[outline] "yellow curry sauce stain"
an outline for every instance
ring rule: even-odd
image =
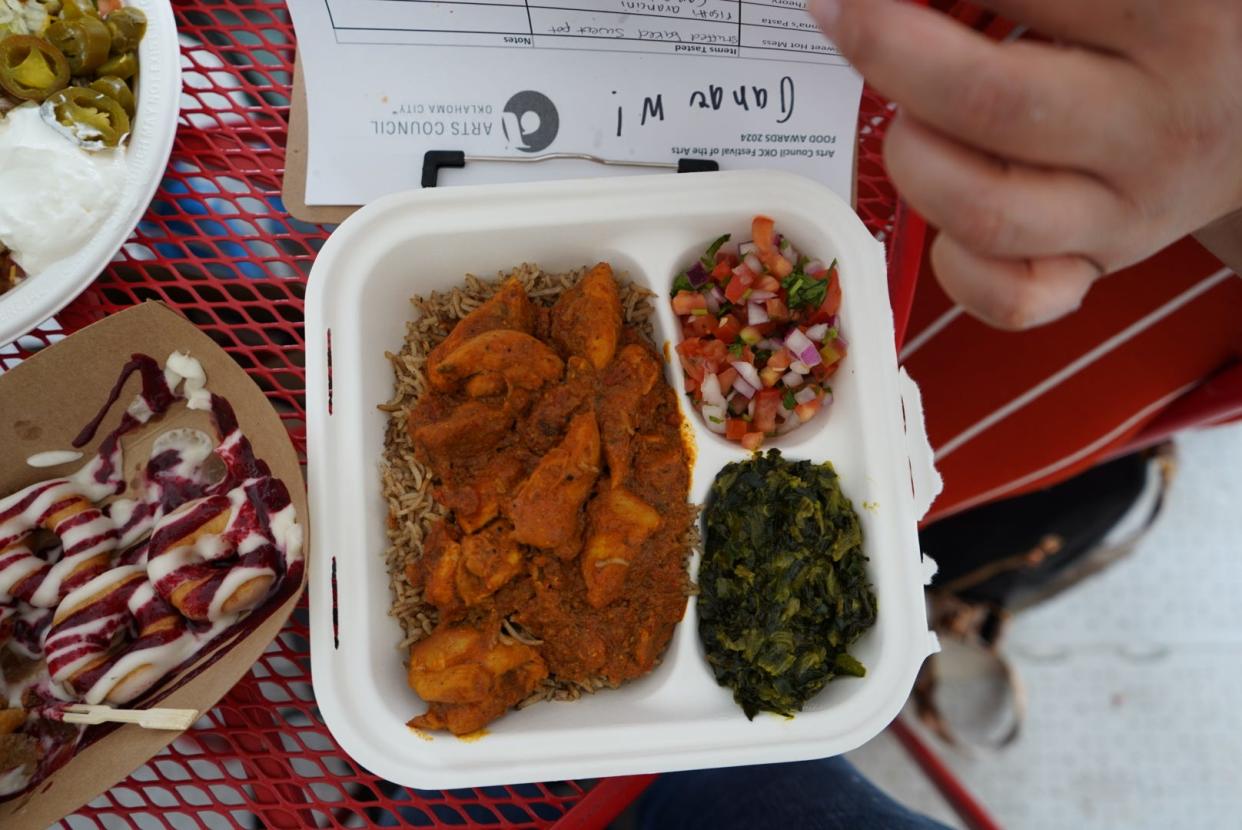
[[[862,508],[867,511],[873,513],[878,513],[879,507],[878,502],[870,501],[865,501],[861,503]]]
[[[415,735],[421,739],[429,742],[434,740],[435,736],[417,727],[411,725],[407,723],[407,728]]]
[[[489,734],[488,730],[485,728],[481,728],[473,732],[457,736],[460,741],[468,743],[477,742]]]

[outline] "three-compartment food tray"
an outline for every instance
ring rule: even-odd
[[[798,760],[844,753],[874,736],[896,715],[908,695],[920,664],[937,646],[927,624],[922,587],[930,574],[919,553],[916,524],[932,495],[928,483],[935,478],[914,386],[897,368],[883,250],[844,201],[808,179],[769,172],[736,172],[472,187],[398,194],[373,202],[342,224],[325,245],[311,272],[307,301],[308,476],[315,547],[311,564],[312,675],[324,720],[342,747],[369,770],[400,784],[425,788],[460,787]],[[794,460],[832,461],[860,516],[879,611],[876,625],[850,651],[868,667],[866,677],[834,680],[793,719],[763,714],[750,721],[713,677],[699,641],[694,597],[661,664],[647,677],[572,702],[539,704],[504,716],[479,741],[418,734],[404,724],[425,707],[407,686],[400,627],[388,613],[391,598],[384,564],[386,504],[379,487],[386,414],[375,408],[392,395],[393,376],[384,352],[399,350],[412,309],[408,297],[453,288],[468,272],[488,278],[526,261],[556,273],[606,259],[618,273],[654,292],[656,338],[670,357],[665,374],[675,390],[684,391],[676,346],[680,331],[667,299],[672,281],[723,231],[745,240],[754,213],[767,213],[802,252],[839,265],[844,297],[840,318],[851,352],[833,381],[835,402],[811,422],[767,443]],[[748,453],[708,430],[678,395],[696,444],[690,499],[702,505],[717,471]]]

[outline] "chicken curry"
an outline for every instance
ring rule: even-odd
[[[547,308],[532,300],[514,278],[462,320],[426,357],[427,389],[408,414],[407,428],[417,456],[435,475],[434,497],[449,512],[426,535],[421,556],[406,569],[407,578],[439,614],[435,629],[411,647],[408,683],[430,707],[410,725],[462,734],[476,731],[550,682],[613,686],[652,671],[684,613],[687,597],[687,536],[693,517],[688,501],[690,459],[675,394],[664,378],[661,357],[636,329],[623,323],[618,287],[609,265],[601,262]]]

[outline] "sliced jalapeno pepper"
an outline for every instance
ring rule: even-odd
[[[117,55],[135,51],[146,32],[147,20],[144,13],[136,8],[126,7],[113,12],[106,17],[105,22],[112,38],[111,53]]]
[[[20,100],[42,101],[55,92],[67,86],[70,76],[70,68],[65,56],[48,41],[29,35],[11,35],[0,41],[0,88]]]
[[[89,88],[104,94],[120,103],[127,114],[132,120],[136,110],[136,103],[134,95],[127,82],[115,76],[103,76],[90,83]]]
[[[72,20],[59,20],[47,30],[47,37],[66,57],[72,74],[76,76],[92,73],[108,60],[112,38],[108,28],[103,21],[94,17],[85,16]]]
[[[96,74],[100,76],[111,75],[127,80],[137,74],[138,68],[138,60],[135,52],[127,52],[120,55],[114,55],[96,69]]]
[[[98,19],[100,15],[96,6],[93,0],[62,0],[61,5],[60,19],[65,20],[75,20],[84,17],[92,17]]]
[[[81,87],[71,87],[60,91],[48,98],[43,105],[45,117],[49,114],[83,144],[90,145],[99,143],[111,147],[118,146],[130,130],[130,120],[121,104],[116,100],[97,90]]]

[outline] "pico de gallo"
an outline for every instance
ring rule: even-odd
[[[761,446],[765,437],[784,434],[810,420],[833,401],[831,380],[848,350],[837,324],[842,295],[836,260],[829,265],[798,252],[789,240],[776,233],[773,219],[761,215],[753,218],[750,241],[733,246],[727,234],[713,241],[702,257],[674,279],[670,300],[683,334],[677,349],[684,369],[686,392],[709,429],[753,451]]]

